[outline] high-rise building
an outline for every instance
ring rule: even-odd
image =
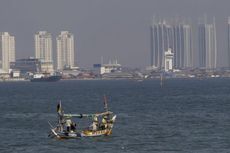
[[[39,59],[40,60],[43,67],[42,68],[42,72],[47,73],[52,73],[54,69],[53,68],[53,62],[52,45],[52,39],[51,34],[45,31],[40,31],[36,33],[34,37],[35,41],[35,58]]]
[[[215,69],[217,66],[217,52],[216,37],[216,33],[215,22],[214,20],[213,24],[201,23],[199,24],[198,31],[199,50],[199,67],[209,69]]]
[[[174,63],[173,67],[180,69],[182,68],[193,67],[193,59],[192,38],[192,29],[190,25],[186,24],[179,23],[169,24],[164,21],[162,22],[153,22],[153,23],[150,29],[151,31],[151,66],[156,67],[160,69],[164,68],[165,66],[164,52],[170,48],[171,48],[173,53],[174,53]]]
[[[40,31],[36,33],[34,37],[35,41],[35,58],[43,60],[45,62],[53,62],[52,53],[52,39],[51,34],[45,31]]]
[[[165,50],[168,50],[168,48],[172,48],[173,44],[173,28],[170,24],[169,26],[164,20],[163,22],[159,21],[161,22],[153,22],[152,26],[150,27],[151,33],[151,65],[160,69],[163,69],[165,63],[164,60],[164,54]]]
[[[228,19],[228,66],[230,69],[230,16]]]
[[[174,58],[174,67],[179,69],[184,68],[193,67],[193,57],[192,40],[192,30],[190,25],[186,24],[177,24],[175,25],[174,26],[174,37],[173,41],[174,43],[172,47],[175,55]]]
[[[8,73],[10,68],[10,62],[14,62],[15,60],[15,37],[10,35],[8,32],[4,32],[0,33],[0,58],[1,62],[0,66],[3,71]]]
[[[73,67],[74,67],[74,38],[73,34],[72,34],[67,31],[62,31],[58,37],[56,38],[57,44],[57,68],[58,70],[69,69]]]

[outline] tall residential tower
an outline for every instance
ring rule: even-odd
[[[161,69],[165,67],[164,51],[165,53],[170,47],[174,55],[173,63],[173,67],[180,69],[191,67],[193,67],[193,56],[194,56],[192,44],[192,29],[190,25],[178,22],[178,20],[176,23],[172,24],[166,23],[166,21],[161,22],[155,22],[155,20],[150,28],[151,32],[151,66],[156,67],[159,69]]]
[[[155,22],[155,20],[150,28],[151,34],[151,66],[157,67],[159,69],[163,69],[164,67],[165,62],[164,61],[164,52],[168,50],[171,47],[173,52],[172,44],[173,46],[173,29],[171,25],[168,25],[165,21]]]
[[[57,68],[58,70],[62,70],[66,68],[70,68],[74,67],[74,38],[73,34],[72,34],[67,31],[62,31],[58,37],[56,38],[57,44]]]
[[[51,34],[45,31],[40,31],[36,33],[34,37],[35,41],[35,58],[36,58],[43,60],[45,62],[53,62],[52,53],[52,39]]]
[[[14,36],[12,36],[7,32],[3,32],[1,33],[0,34],[0,56],[1,64],[0,64],[3,71],[8,73],[10,68],[10,62],[14,62],[15,60],[15,40]]]
[[[53,62],[52,45],[52,39],[51,34],[45,31],[40,31],[36,33],[34,37],[35,41],[35,58],[39,59],[41,62],[41,71],[47,73],[52,73],[54,69],[53,66]]]
[[[230,69],[230,17],[228,17],[228,66]]]
[[[199,50],[199,67],[209,69],[215,69],[217,66],[217,51],[216,38],[216,34],[215,21],[214,19],[212,24],[207,24],[206,21],[204,23],[200,23],[198,28],[198,32]]]
[[[174,26],[174,30],[173,28],[174,33],[174,37],[173,42],[174,42],[172,47],[175,55],[174,58],[174,67],[180,69],[185,68],[189,68],[193,67],[193,58],[194,56],[192,44],[192,30],[191,26],[187,24],[177,23]]]

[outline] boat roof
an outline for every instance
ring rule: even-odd
[[[89,118],[101,116],[113,114],[114,113],[110,111],[106,111],[106,112],[91,114],[65,114],[62,116],[69,118],[73,117],[82,118],[84,117]]]

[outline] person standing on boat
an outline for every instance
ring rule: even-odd
[[[102,130],[106,129],[108,127],[107,124],[107,115],[105,115],[104,117],[103,115],[102,121],[102,125],[101,126]]]
[[[65,123],[67,130],[67,132],[70,132],[70,128],[72,123],[71,119],[67,119]]]
[[[97,131],[98,129],[98,120],[96,116],[93,118],[92,129],[93,131]]]

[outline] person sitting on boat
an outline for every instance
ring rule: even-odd
[[[72,122],[70,126],[70,132],[76,132],[76,123]]]
[[[98,120],[96,116],[93,118],[92,129],[93,131],[97,131],[98,129]]]
[[[67,119],[65,123],[67,131],[68,132],[70,132],[70,128],[72,123],[71,119]]]

